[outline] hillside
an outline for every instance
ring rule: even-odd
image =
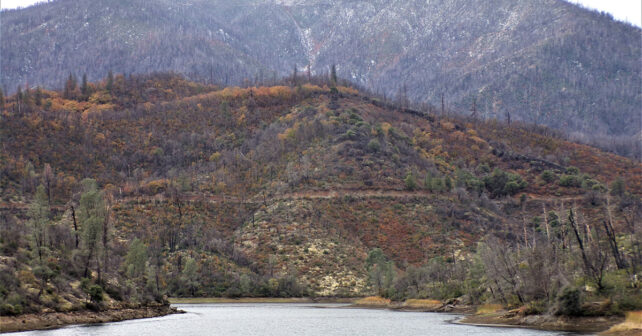
[[[143,74],[156,71],[176,71],[197,80],[225,85],[260,82],[292,74],[295,65],[303,74],[309,65],[313,74],[328,73],[330,65],[337,64],[339,76],[389,97],[407,97],[414,102],[440,106],[442,94],[448,110],[469,114],[474,101],[480,117],[519,120],[588,135],[634,136],[640,132],[642,97],[639,92],[641,72],[640,28],[613,21],[611,17],[588,11],[561,0],[426,1],[420,0],[372,1],[333,0],[329,1],[303,0],[186,1],[154,0],[117,1],[58,0],[25,9],[2,11],[1,83],[4,91],[14,92],[17,85],[39,85],[49,88],[60,88],[71,71],[79,78],[86,72],[90,80],[103,79],[108,71]]]
[[[86,299],[92,308],[124,298],[139,303],[162,301],[162,296],[356,296],[373,293],[396,297],[429,297],[443,299],[464,295],[472,302],[500,299],[470,277],[486,268],[488,280],[495,273],[485,247],[506,249],[493,255],[525,257],[524,250],[549,254],[548,246],[558,246],[560,273],[518,260],[519,272],[553,272],[545,281],[558,281],[540,292],[526,283],[521,290],[499,278],[487,286],[518,293],[519,302],[548,296],[553,302],[561,285],[582,274],[571,229],[580,227],[589,251],[598,261],[609,255],[603,223],[617,239],[619,255],[634,273],[639,272],[642,164],[552,136],[550,129],[438,116],[425,112],[394,107],[364,93],[317,78],[297,86],[217,87],[190,82],[177,75],[119,76],[65,92],[30,90],[8,98],[0,114],[0,266],[3,276],[0,297],[3,314],[57,310],[81,309]],[[608,295],[623,308],[639,305],[630,289],[626,286]],[[610,261],[601,266],[608,282],[627,277]],[[587,276],[584,281],[602,286],[603,279]],[[524,281],[539,281],[537,277],[523,276]]]

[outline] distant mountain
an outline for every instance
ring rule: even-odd
[[[302,73],[309,64],[313,73],[327,73],[330,65],[337,63],[339,76],[393,98],[405,93],[412,101],[440,106],[442,93],[448,109],[468,114],[474,102],[480,117],[520,120],[585,134],[632,135],[640,131],[642,98],[640,91],[641,71],[640,29],[560,0],[392,0],[359,1],[349,0],[130,0],[60,0],[24,9],[2,12],[1,84],[10,93],[19,85],[60,87],[70,71],[79,76],[86,72],[90,80],[102,79],[110,69],[117,73],[146,73],[156,71],[177,71],[195,79],[227,84],[238,84],[290,75],[296,65]]]

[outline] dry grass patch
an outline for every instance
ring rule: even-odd
[[[432,309],[437,308],[442,306],[442,302],[438,300],[422,299],[409,299],[404,302],[403,306],[405,307],[412,308],[419,308]]]
[[[240,298],[236,299],[232,298],[170,298],[169,301],[173,304],[198,304],[231,303],[310,303],[315,302],[308,298]]]
[[[480,306],[479,306],[476,312],[476,314],[480,315],[481,314],[490,314],[495,313],[503,309],[502,305],[498,304],[485,304]]]
[[[368,297],[357,300],[354,302],[356,305],[375,306],[385,306],[390,305],[391,301],[391,300],[376,296],[370,296],[372,297]]]
[[[635,331],[639,330],[642,331],[642,311],[632,311],[626,313],[626,317],[625,321],[610,328],[607,332],[607,334],[612,333],[617,333],[631,331]]]

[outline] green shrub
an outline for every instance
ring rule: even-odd
[[[484,187],[484,182],[479,179],[473,175],[469,172],[464,170],[458,170],[457,173],[457,183],[456,183],[458,187],[464,187],[468,190],[476,192],[481,193]]]
[[[626,187],[623,179],[622,178],[618,178],[610,184],[610,194],[614,196],[619,196],[623,195],[626,190]]]
[[[504,187],[504,192],[509,195],[513,195],[515,194],[523,188],[521,186],[518,182],[514,181],[509,181]]]
[[[443,184],[445,189],[444,190],[448,192],[452,190],[453,186],[452,180],[448,176],[444,178],[444,182]]]
[[[404,181],[406,189],[411,191],[416,189],[417,188],[417,184],[416,180],[412,174],[413,173],[408,173],[405,178]]]
[[[484,177],[483,181],[487,190],[490,192],[492,197],[495,197],[515,194],[526,187],[527,183],[522,179],[520,175],[506,172],[500,169],[495,169],[491,175]]]
[[[81,280],[80,287],[82,289],[86,292],[87,292],[91,284],[91,280],[88,278],[83,277]]]
[[[97,312],[100,311],[100,305],[96,303],[92,302],[88,302],[86,303],[85,304],[85,309],[86,309]]]
[[[564,175],[560,178],[559,183],[559,185],[563,187],[573,187],[578,188],[582,186],[582,180],[579,176],[573,175]]]
[[[491,172],[491,170],[488,164],[482,163],[477,168],[477,172],[481,174],[487,174]]]
[[[424,178],[423,185],[425,189],[432,191],[432,175],[428,172],[425,176]]]
[[[526,309],[524,312],[525,315],[537,315],[545,313],[547,309],[546,302],[539,300],[537,301],[531,302],[527,304]]]
[[[9,316],[20,315],[22,312],[22,306],[18,304],[19,305],[12,305],[8,303],[3,303],[5,304],[0,305],[0,316]]]
[[[553,172],[549,170],[545,170],[540,176],[542,180],[548,183],[551,183],[557,180],[557,175]]]
[[[582,187],[583,189],[592,190],[594,186],[599,185],[599,182],[593,179],[586,177],[582,183]]]
[[[18,314],[22,312],[22,307],[25,303],[25,297],[15,292],[14,292],[9,295],[5,301],[5,303],[7,303],[13,306],[14,310],[18,308],[20,311]]]
[[[577,167],[576,167],[571,166],[566,169],[566,174],[571,175],[579,175],[580,171]]]
[[[120,288],[109,286],[108,285],[105,289],[105,291],[109,296],[115,300],[120,301],[124,300],[123,295],[119,289]]]
[[[558,296],[556,300],[556,315],[577,316],[581,315],[582,311],[582,299],[580,290],[576,288],[572,287],[565,287]]]
[[[642,310],[642,296],[639,292],[632,295],[625,295],[627,294],[617,296],[616,299],[619,309],[626,311]]]
[[[242,293],[240,289],[237,285],[233,285],[227,289],[224,293],[224,296],[230,298],[238,298],[242,296]]]
[[[381,146],[378,140],[377,139],[373,139],[368,143],[367,147],[370,152],[374,152],[375,153],[379,151]]]
[[[87,293],[90,297],[91,302],[99,303],[103,301],[103,290],[101,286],[97,285],[93,285],[88,288]]]
[[[354,132],[356,131],[354,131],[350,129],[346,131],[345,137],[349,139],[352,139],[356,137],[357,135],[358,134]]]

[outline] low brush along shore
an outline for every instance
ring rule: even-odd
[[[626,317],[610,316],[575,317],[546,315],[527,315],[523,309],[505,310],[499,305],[486,305],[478,306],[462,305],[455,302],[446,303],[435,300],[417,300],[413,299],[402,302],[396,302],[380,297],[368,297],[354,301],[353,307],[391,309],[405,311],[440,312],[457,313],[467,315],[457,323],[475,325],[530,328],[544,330],[596,333],[603,335],[624,336],[642,335],[642,311],[627,312]]]
[[[16,316],[0,316],[0,332],[10,332],[49,329],[58,328],[69,325],[115,322],[126,320],[156,317],[182,312],[168,305],[158,304],[135,308],[128,308],[110,309],[99,311],[94,311],[52,312],[32,314],[24,314]]]

